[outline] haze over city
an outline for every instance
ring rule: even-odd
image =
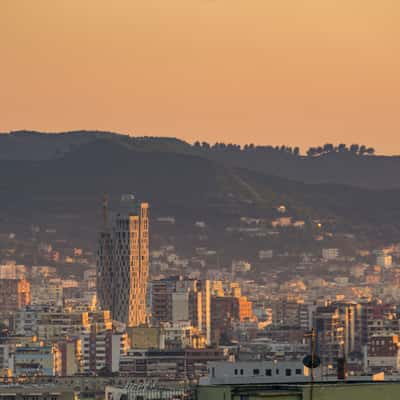
[[[24,128],[50,132],[80,129],[98,129],[144,136],[174,136],[193,142],[197,140],[299,146],[303,148],[323,143],[365,143],[381,154],[398,154],[400,150],[398,110],[400,106],[400,23],[400,3],[392,0],[288,0],[276,1],[254,0],[156,0],[142,1],[118,0],[111,2],[103,0],[36,1],[2,0],[0,7],[0,47],[2,62],[0,80],[0,133]]]

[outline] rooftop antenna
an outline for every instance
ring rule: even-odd
[[[309,333],[305,334],[305,338],[306,337],[310,338],[310,354],[305,356],[303,359],[303,365],[307,367],[310,371],[311,388],[310,389],[310,400],[312,400],[313,396],[314,374],[314,368],[316,368],[321,364],[321,360],[320,359],[315,353],[315,339],[316,335],[314,327],[313,327]]]

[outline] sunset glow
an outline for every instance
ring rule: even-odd
[[[176,136],[189,141],[200,140],[245,143],[289,144],[304,147],[328,142],[363,143],[375,147],[379,153],[400,153],[399,117],[400,99],[400,2],[393,0],[216,0],[58,0],[2,0],[0,4],[0,131],[23,129],[54,131],[84,129],[112,130],[137,135]]]

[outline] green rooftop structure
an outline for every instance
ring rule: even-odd
[[[199,385],[196,390],[197,392],[197,400],[270,400],[274,399],[281,400],[391,400],[400,399],[400,381],[392,382],[353,382],[336,382],[308,384],[294,384],[228,385]]]

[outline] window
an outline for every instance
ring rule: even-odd
[[[276,369],[276,373],[275,371],[276,375],[279,375],[280,371],[279,369]]]
[[[243,369],[240,369],[240,375],[243,375],[244,373]]]
[[[235,375],[238,375],[238,369],[235,369],[234,372]]]
[[[292,373],[291,369],[286,369],[285,372],[286,377],[287,376],[291,376],[292,374]]]
[[[270,369],[266,369],[265,371],[265,375],[268,376],[272,376],[272,370]]]
[[[215,369],[216,368],[212,367],[212,377],[215,377]]]
[[[259,375],[260,374],[260,370],[258,369],[253,369],[253,375]]]
[[[296,369],[295,372],[296,375],[301,375],[301,369]]]

